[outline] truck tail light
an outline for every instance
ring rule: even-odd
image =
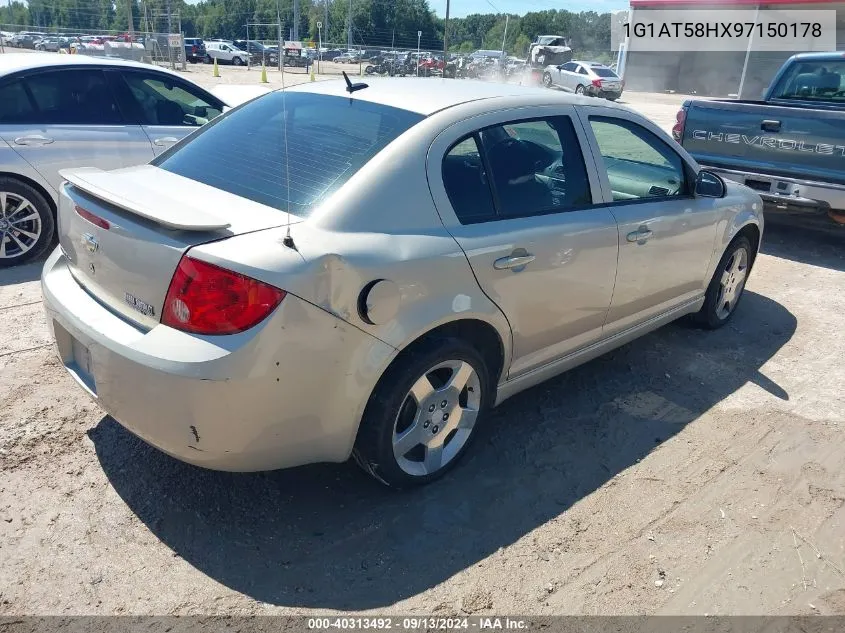
[[[208,335],[222,335],[238,333],[250,329],[265,319],[279,305],[286,295],[285,291],[247,276],[184,255],[178,265],[167,292],[162,317],[163,324],[185,332]]]
[[[672,129],[672,135],[675,141],[681,142],[684,134],[685,128],[686,113],[687,113],[686,107],[682,107],[678,112],[676,116],[676,121]]]

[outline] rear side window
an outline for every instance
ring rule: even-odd
[[[37,110],[37,122],[47,124],[69,124],[112,125],[122,123],[122,118],[111,90],[102,72],[95,69],[58,70],[34,74],[25,79]]]
[[[247,103],[203,128],[189,142],[161,155],[153,164],[163,169],[262,204],[304,217],[323,200],[343,185],[370,160],[396,138],[423,119],[422,115],[408,111],[354,99],[302,92],[279,92],[268,94]]]
[[[0,87],[0,124],[17,124],[28,123],[32,121],[34,117],[34,110],[21,80],[17,80]]]
[[[845,59],[841,60],[811,60],[793,63],[779,82],[771,96],[775,99],[802,100],[845,104]]]

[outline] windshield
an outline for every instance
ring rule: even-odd
[[[841,60],[811,60],[795,63],[787,71],[774,90],[771,98],[776,99],[804,100],[834,103],[845,103],[845,59]]]
[[[323,200],[343,185],[371,159],[395,139],[425,117],[417,113],[353,99],[302,92],[285,93],[277,91],[253,100],[217,119],[196,133],[189,142],[163,154],[151,163],[162,169],[268,206],[304,217]]]

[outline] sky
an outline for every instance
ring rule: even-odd
[[[601,13],[619,9],[628,9],[630,4],[628,0],[480,0],[451,0],[450,9],[450,15],[454,17],[462,17],[475,13],[507,13],[521,15],[527,12],[554,9],[560,10],[565,9],[573,12],[594,11]],[[445,14],[446,0],[429,0],[429,5],[442,18]]]

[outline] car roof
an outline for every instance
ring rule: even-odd
[[[137,68],[148,70],[154,70],[171,74],[175,74],[163,68],[137,62],[115,58],[87,56],[83,54],[67,55],[61,55],[30,53],[9,53],[0,56],[0,77],[19,71],[58,67],[95,65],[104,66],[119,66]]]
[[[517,102],[532,97],[539,103],[559,103],[563,105],[594,104],[596,100],[539,87],[511,84],[465,81],[437,78],[368,78],[366,82],[369,87],[355,92],[352,98],[373,103],[377,103],[417,113],[426,116],[451,107],[484,99],[492,99]],[[349,97],[344,80],[327,80],[300,84],[287,88],[288,91],[304,92],[345,97]],[[618,104],[607,102],[604,107],[626,109]],[[501,103],[500,107],[506,107],[508,103]],[[354,84],[356,78],[349,78]]]
[[[572,60],[572,63],[583,65],[589,67],[597,67],[610,68],[605,64],[600,62],[590,61]]]

